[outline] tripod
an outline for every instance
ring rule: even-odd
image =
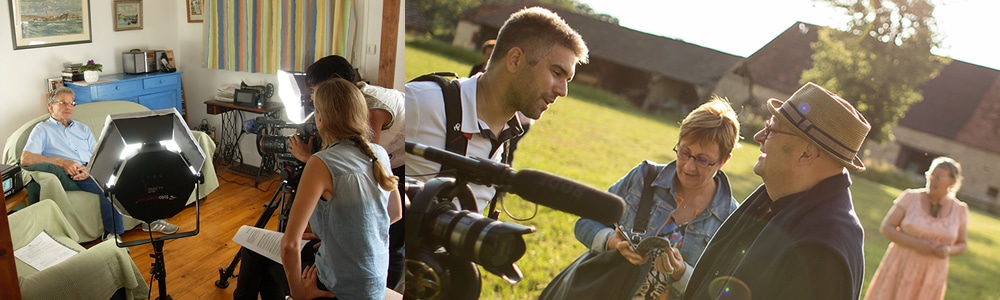
[[[278,232],[284,232],[288,219],[288,213],[293,203],[296,191],[296,184],[290,184],[288,180],[283,180],[269,202],[264,203],[265,210],[261,214],[254,225],[255,227],[264,228],[275,211],[280,207],[280,213],[278,219]],[[214,284],[220,288],[227,288],[229,285],[228,279],[237,277],[239,275],[234,275],[235,270],[241,259],[242,248],[237,252],[232,261],[227,268],[219,268],[220,278]]]

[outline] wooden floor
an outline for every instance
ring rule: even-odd
[[[200,203],[201,226],[199,235],[165,241],[163,250],[166,273],[166,285],[168,294],[175,299],[232,299],[232,293],[236,285],[236,278],[229,279],[229,287],[224,289],[214,285],[220,276],[218,269],[228,267],[240,247],[231,239],[241,225],[254,225],[264,209],[264,204],[272,199],[282,180],[276,175],[272,175],[261,182],[257,188],[253,187],[254,178],[232,171],[226,166],[217,165],[216,170],[219,178],[220,186]],[[150,256],[153,252],[151,243],[130,247],[130,254],[150,287],[153,300],[158,296],[159,282],[150,282],[150,271],[153,260]],[[193,230],[195,226],[195,206],[191,205],[168,221],[179,226],[181,232]],[[148,238],[148,234],[137,227],[121,236],[126,241]],[[265,228],[275,230],[277,226],[277,213],[274,213]]]

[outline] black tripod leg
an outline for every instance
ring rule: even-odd
[[[158,282],[159,292],[159,296],[155,299],[160,300],[172,300],[172,297],[167,293],[166,284],[166,273],[163,252],[163,247],[164,241],[162,240],[152,241],[154,253],[149,256],[154,258],[154,262],[152,266],[151,272]]]
[[[286,182],[282,182],[269,202],[265,203],[265,209],[258,218],[254,226],[260,228],[264,228],[273,214],[281,205],[284,201],[284,189],[287,185]],[[228,280],[235,277],[234,272],[241,259],[241,253],[243,248],[241,247],[235,255],[232,261],[227,268],[219,268],[220,278],[215,283],[216,286],[220,288],[227,288],[229,284]]]
[[[296,192],[296,188],[290,185],[285,185],[285,194],[282,195],[282,200],[281,211],[279,215],[278,226],[278,232],[284,232],[286,228],[288,221],[288,217],[291,207],[294,202]]]

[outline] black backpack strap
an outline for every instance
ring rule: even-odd
[[[428,81],[435,82],[441,87],[445,104],[446,122],[445,126],[446,136],[445,150],[454,153],[462,155],[467,155],[468,139],[461,130],[463,116],[462,109],[460,85],[457,79],[447,79],[446,77],[452,77],[456,78],[459,76],[452,72],[437,72],[423,75],[411,80],[411,82],[424,81]],[[448,176],[453,177],[457,175],[454,167],[442,165],[439,171],[439,176]]]
[[[644,234],[649,221],[651,208],[653,204],[653,193],[652,183],[657,173],[657,168],[655,163],[646,159],[643,164],[646,174],[644,180],[644,185],[639,204],[636,217],[633,223],[632,232]]]

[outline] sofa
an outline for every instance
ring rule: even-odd
[[[40,188],[38,199],[52,199],[59,207],[78,236],[77,242],[87,242],[101,237],[105,231],[102,223],[98,195],[78,190],[67,190],[56,175],[48,172],[21,170],[25,185],[32,181],[38,183]],[[99,138],[103,130],[108,115],[150,110],[146,107],[134,102],[126,101],[101,101],[77,105],[72,118],[87,125],[93,132],[95,138]],[[205,197],[219,186],[212,159],[215,151],[215,142],[206,134],[199,131],[192,131],[193,136],[206,155],[206,160],[201,169],[204,181],[185,203],[190,204]],[[29,134],[36,124],[50,117],[48,113],[28,121],[17,129],[7,140],[2,153],[2,163],[9,165],[20,165],[20,157]],[[125,216],[124,223],[126,230],[136,227],[141,221]]]
[[[114,240],[104,241],[88,249],[75,242],[78,238],[75,231],[53,200],[43,200],[18,211],[8,216],[13,247],[17,251],[28,244],[43,231],[49,234],[56,241],[65,246],[79,252],[68,259],[41,271],[37,270],[20,259],[15,259],[19,285],[23,299],[108,299],[120,289],[124,289],[126,299],[145,299],[150,290],[144,280],[143,275],[130,257],[126,249],[117,247]]]

